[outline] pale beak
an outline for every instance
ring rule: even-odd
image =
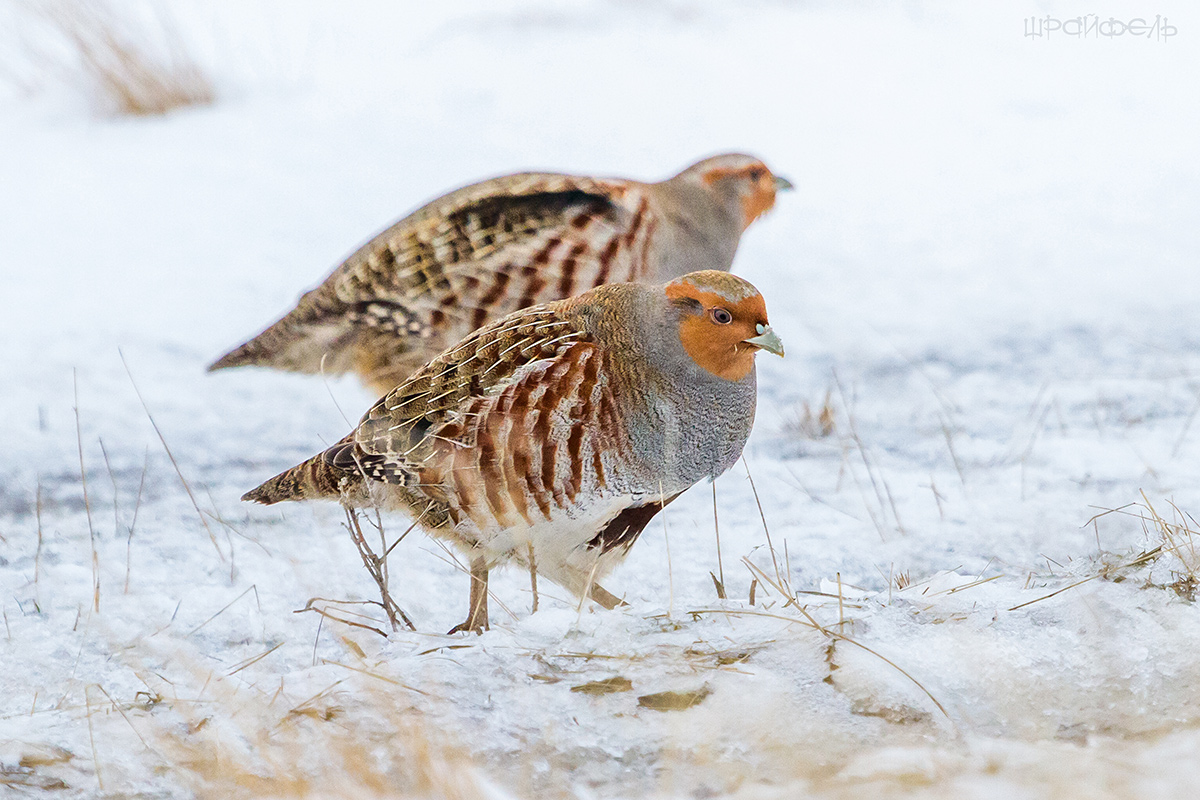
[[[784,348],[782,343],[778,337],[768,325],[758,324],[756,328],[757,335],[744,340],[743,343],[748,344],[772,353],[781,357],[784,357]]]
[[[776,191],[790,191],[795,188],[791,181],[779,175],[774,175],[773,178]]]

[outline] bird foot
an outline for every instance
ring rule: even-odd
[[[488,624],[483,621],[473,621],[469,618],[463,622],[456,625],[447,632],[447,635],[450,635],[462,632],[472,632],[478,634],[482,634],[485,630],[489,630]]]

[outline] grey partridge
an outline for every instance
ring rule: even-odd
[[[303,295],[295,308],[258,335],[215,361],[209,370],[252,364],[305,373],[343,374],[351,371],[380,396],[430,359],[484,324],[524,307],[563,298],[609,282],[666,282],[687,272],[706,269],[729,270],[742,233],[775,203],[776,191],[792,186],[751,155],[725,154],[700,161],[670,179],[655,183],[543,173],[514,174],[467,186],[435,200],[394,224],[358,249],[319,286]]]
[[[568,299],[522,309],[476,331],[425,365],[371,407],[355,430],[329,449],[269,480],[242,498],[260,503],[327,498],[352,506],[402,510],[429,534],[449,540],[468,554],[472,577],[468,617],[456,630],[487,627],[487,579],[490,568],[506,561],[524,565],[573,592],[611,607],[620,602],[596,583],[623,559],[653,516],[697,481],[718,477],[738,459],[751,429],[756,405],[755,354],[761,349],[783,356],[783,347],[769,326],[764,299],[750,283],[728,272],[692,272],[665,284],[610,284]]]

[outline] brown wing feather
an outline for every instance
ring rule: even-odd
[[[409,484],[419,474],[432,449],[460,446],[476,399],[494,396],[513,383],[517,373],[535,362],[552,362],[572,345],[587,339],[587,334],[552,308],[543,306],[518,312],[473,333],[456,347],[435,358],[375,404],[362,419],[350,440],[327,451],[326,460],[341,467],[365,467],[368,477],[390,483]]]
[[[625,552],[629,550],[649,523],[664,507],[675,499],[679,495],[674,495],[660,500],[625,508],[620,512],[586,545],[591,549],[599,548],[602,553],[606,553],[618,547],[623,547]]]

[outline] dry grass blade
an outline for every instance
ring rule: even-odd
[[[111,705],[121,716],[147,751],[159,755],[146,741],[134,725],[126,713],[125,709],[113,699],[111,695],[99,684],[95,684],[96,688],[100,690],[108,699]]]
[[[389,678],[363,670],[353,670],[378,680],[344,691],[338,682],[301,703],[279,703],[287,694],[245,691],[230,678],[218,677],[203,710],[188,702],[189,722],[160,727],[152,743],[164,753],[172,769],[164,775],[174,790],[189,797],[230,799],[271,798],[444,798],[448,800],[483,800],[509,796],[485,778],[472,757],[424,719]],[[352,714],[366,706],[379,724],[358,725]],[[326,661],[331,667],[346,666]]]
[[[531,585],[532,601],[531,613],[537,613],[539,605],[539,596],[537,582],[537,567],[534,548],[532,541],[528,543],[529,568]]]
[[[913,676],[893,661],[880,653],[845,634],[830,630],[820,625],[802,609],[800,609],[807,619],[801,619],[762,611],[740,610],[728,610],[728,614],[770,618],[811,627],[829,637],[853,645],[874,656],[893,668],[919,688],[948,720],[952,720],[945,708],[927,688]],[[726,613],[725,609],[699,609],[688,612],[693,615]]]
[[[119,517],[119,489],[107,450],[104,444],[102,437],[98,437],[98,442],[113,491],[114,535],[115,535],[120,526]]]
[[[123,593],[128,595],[131,573],[131,554],[132,540],[136,526],[142,501],[148,467],[149,448],[147,447],[144,457],[144,461],[132,518],[128,531],[126,559],[126,569]]]
[[[991,582],[1004,577],[1004,574],[998,574],[988,578],[978,579],[969,583],[954,587],[944,592],[946,595],[954,594]],[[936,596],[937,593],[929,596]]]
[[[89,741],[97,784],[101,792],[105,791],[102,773],[96,750],[94,729],[92,715],[92,706],[89,693],[90,685],[85,685],[84,690]]]
[[[962,485],[966,486],[965,475],[953,443],[953,435],[950,429],[950,422],[944,417],[939,414],[939,420],[944,438],[954,467]]]
[[[709,573],[713,583],[718,599],[726,601],[727,597],[723,581],[719,580],[716,574],[711,571]]]
[[[839,632],[844,632],[845,618],[844,612],[845,608],[843,590],[840,572],[836,572],[838,592],[837,598],[838,602],[838,628]]]
[[[350,620],[332,613],[327,608],[321,608],[314,605],[315,602],[337,602],[335,601],[327,601],[322,598],[311,598],[304,608],[296,610],[292,613],[314,612],[322,617],[351,626],[371,631],[387,639],[387,633],[377,627],[363,623]],[[379,605],[377,601],[367,601]],[[360,615],[367,619],[373,619],[364,615]]]
[[[322,663],[328,665],[335,666],[368,676],[373,678],[405,689],[426,696],[431,696],[427,692],[415,687],[401,682],[372,671],[328,659],[322,659]]]
[[[224,607],[187,633],[184,638],[189,638],[207,625],[252,591],[257,595],[256,583],[237,596]]]
[[[775,573],[780,585],[784,584],[784,582],[779,566],[765,517],[764,511],[744,454],[741,459],[749,482],[751,486],[753,495],[760,515],[772,560]],[[781,588],[781,593],[790,597],[790,593],[784,592]]]
[[[712,575],[718,598],[724,600],[726,596],[719,528],[716,487],[716,482],[714,478],[711,483],[713,504],[714,530],[715,534],[719,577],[710,573]]]
[[[85,84],[95,102],[107,113],[130,115],[159,115],[181,107],[211,104],[215,98],[215,88],[200,66],[188,53],[183,39],[167,14],[165,5],[156,7],[156,24],[139,22],[129,5],[114,7],[104,0],[45,0],[33,6],[34,11],[72,50],[76,63],[70,67],[62,66],[60,70]]]
[[[756,582],[760,582],[773,589],[786,600],[784,607],[795,606],[807,617],[807,613],[799,604],[795,594],[786,583],[781,583],[771,579],[762,568],[752,562],[749,558],[744,556],[742,560],[744,565],[749,569]],[[817,592],[803,592],[806,594],[831,597],[835,596]]]
[[[279,725],[292,719],[302,717],[307,717],[323,721],[328,721],[341,714],[345,710],[339,705],[326,705],[320,708],[316,703],[345,681],[339,680],[332,684],[311,697],[291,708]]]
[[[43,534],[42,511],[43,507],[42,494],[42,485],[39,473],[36,480],[35,510],[37,533],[37,546],[35,554],[35,597],[39,598],[38,606],[40,606],[40,568],[41,556],[43,548]]]
[[[226,559],[206,518],[198,503],[189,483],[184,476],[162,432],[154,418],[134,378],[122,351],[118,349],[122,363],[137,396],[177,475],[187,494],[221,561],[225,561]]]
[[[1026,602],[1019,604],[1008,609],[1010,611],[1015,611],[1025,607],[1054,597],[1062,593],[1100,577],[1100,572],[1067,585],[1053,592]]]
[[[865,468],[879,509],[879,517],[886,517],[886,509],[890,508],[897,531],[903,535],[907,534],[903,524],[898,515],[898,511],[889,486],[880,469],[872,460],[858,431],[855,414],[835,369],[833,377],[845,412],[850,439],[854,444]],[[886,539],[882,522],[868,504],[863,502],[882,539]],[[857,474],[846,465],[857,487],[858,483]],[[865,500],[867,494],[860,488]],[[879,472],[878,479],[875,472]]]
[[[1200,410],[1200,395],[1197,395],[1197,403],[1193,406],[1171,451],[1171,458],[1176,458],[1183,445],[1191,426]]]
[[[100,609],[100,585],[98,559],[98,553],[96,545],[96,538],[88,490],[87,476],[84,461],[78,394],[77,370],[73,370],[74,408],[81,481],[86,515],[90,537],[93,590],[93,608],[98,613]]]
[[[59,778],[38,775],[33,767],[21,766],[11,766],[4,764],[0,764],[0,786],[6,786],[45,791],[71,789],[70,785]]]
[[[281,641],[266,651],[241,662],[228,672],[226,676],[231,676],[249,667],[265,658],[283,646],[285,642]]]
[[[1132,559],[1116,566],[1106,566],[1097,573],[1069,584],[1057,590],[1045,595],[1009,608],[1008,611],[1015,611],[1025,607],[1054,597],[1062,593],[1096,579],[1110,576],[1122,570],[1140,567],[1154,560],[1161,552],[1163,548],[1160,546],[1148,551],[1142,552]]]
[[[39,745],[31,745],[22,755],[19,762],[19,766],[29,768],[54,765],[66,763],[74,759],[75,754],[67,749],[56,745],[43,744]]]

